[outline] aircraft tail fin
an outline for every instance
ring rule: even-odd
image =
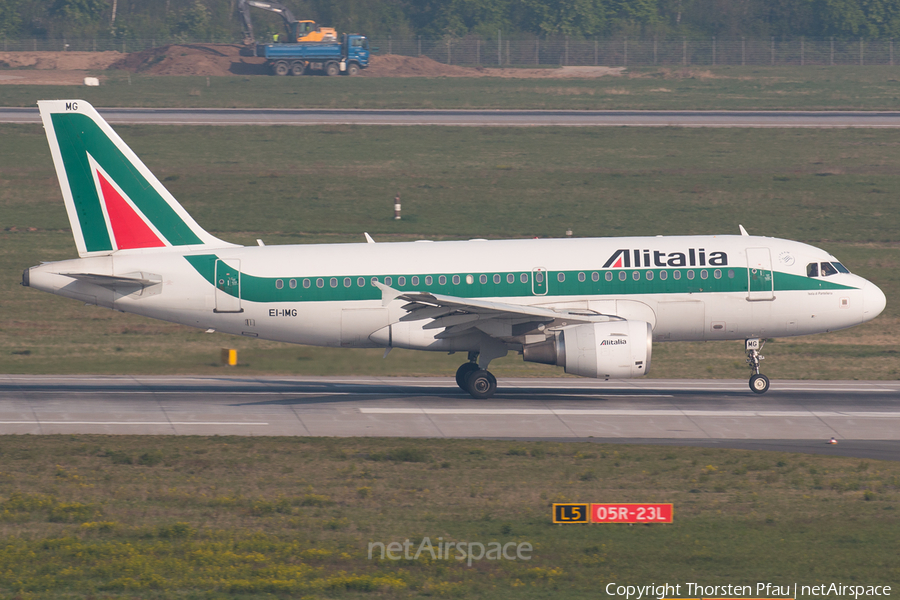
[[[81,100],[38,101],[43,123],[78,251],[81,257],[102,255],[124,250],[176,247],[193,248],[234,246],[213,236],[201,228],[120,137],[88,102]]]

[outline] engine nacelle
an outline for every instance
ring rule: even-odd
[[[593,378],[633,378],[646,375],[650,367],[652,348],[652,329],[649,323],[642,321],[611,321],[570,326],[554,333],[555,337],[544,342],[524,346],[524,361],[563,366],[566,373]]]

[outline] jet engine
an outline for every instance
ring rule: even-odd
[[[650,366],[652,346],[652,328],[648,322],[623,320],[569,326],[554,332],[554,337],[540,343],[524,345],[524,361],[563,366],[566,373],[593,378],[633,378],[646,375]]]

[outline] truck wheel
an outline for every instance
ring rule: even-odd
[[[335,62],[329,62],[325,64],[324,70],[325,74],[329,76],[336,76],[340,74],[339,65]]]
[[[355,76],[360,72],[359,66],[355,63],[349,63],[346,68],[345,74],[348,76]]]
[[[274,74],[278,76],[286,76],[289,71],[289,66],[287,62],[283,61],[279,61],[274,64],[273,69]]]
[[[297,76],[301,76],[305,74],[306,70],[306,64],[301,61],[295,61],[291,66],[290,71],[292,75]]]

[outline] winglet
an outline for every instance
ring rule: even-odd
[[[403,295],[403,292],[397,290],[377,281],[374,281],[373,284],[382,291],[382,302],[383,306],[387,306],[394,300],[399,297]]]
[[[743,226],[739,224],[739,226],[740,232],[742,236],[749,236],[748,232],[746,230]]]

